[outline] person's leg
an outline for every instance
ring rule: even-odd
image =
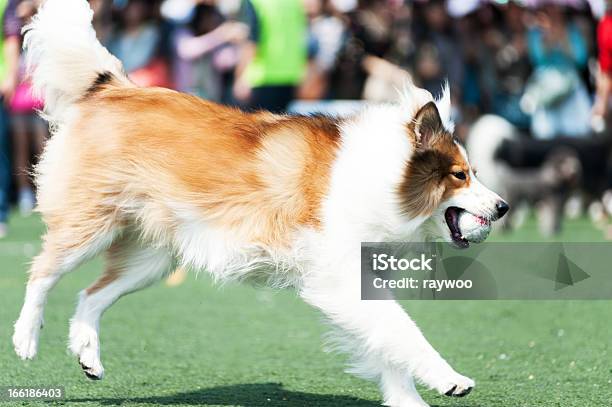
[[[286,110],[290,102],[294,99],[295,87],[291,86],[279,85],[281,86],[264,86],[253,88],[249,108],[255,110],[264,109],[276,113],[284,113]]]
[[[572,137],[584,137],[589,135],[591,131],[590,119],[591,117],[591,103],[587,92],[583,85],[579,85],[574,91],[558,108],[559,113],[558,116],[560,131],[561,135]]]
[[[294,100],[295,96],[295,87],[290,85],[273,86],[273,111],[278,112],[286,112],[288,105]]]
[[[37,115],[32,115],[31,119],[33,131],[34,141],[33,139],[34,144],[32,145],[34,156],[37,161],[43,151],[45,143],[49,135],[48,125],[42,118]]]
[[[27,116],[22,114],[14,115],[11,123],[13,138],[13,153],[15,169],[15,177],[17,186],[19,207],[21,214],[26,216],[30,214],[34,205],[34,196],[29,179],[30,149],[30,139]]]
[[[251,92],[250,98],[247,105],[248,110],[252,110],[254,111],[263,109],[267,109],[270,104],[269,97],[270,93],[269,92],[269,88],[264,86],[260,86],[258,87],[254,87]]]
[[[555,135],[555,128],[556,130],[555,121],[556,119],[553,113],[548,110],[544,109],[539,109],[532,115],[531,131],[534,138],[539,139],[552,139]]]
[[[290,103],[294,101],[296,97],[297,87],[292,85],[290,86],[286,86],[286,94],[284,103],[285,105],[285,110],[287,109]]]
[[[9,199],[11,179],[12,171],[11,173],[10,155],[9,122],[8,124],[9,117],[6,110],[0,100],[0,238],[4,237],[8,232],[7,228],[9,207]]]

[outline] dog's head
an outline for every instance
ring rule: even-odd
[[[504,216],[509,208],[508,204],[495,193],[487,188],[478,181],[468,159],[465,149],[453,135],[451,126],[445,125],[435,102],[428,102],[419,108],[413,119],[407,125],[406,130],[413,146],[413,152],[406,167],[402,183],[399,188],[401,209],[409,218],[420,217],[427,218],[421,228],[426,238],[441,239],[461,248],[468,248],[470,241],[466,237],[460,227],[460,218],[464,211],[474,215],[484,227],[490,227],[490,223]]]

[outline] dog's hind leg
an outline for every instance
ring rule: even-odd
[[[17,355],[24,360],[33,358],[36,354],[38,345],[39,334],[43,321],[44,307],[49,293],[62,276],[73,270],[84,261],[92,257],[109,247],[117,232],[113,220],[110,216],[97,218],[79,217],[79,211],[72,211],[69,216],[64,217],[61,221],[52,220],[47,222],[48,230],[43,239],[42,251],[34,260],[30,268],[24,303],[17,321],[14,326],[13,344]]]
[[[96,380],[103,378],[104,371],[100,358],[99,327],[101,316],[110,306],[122,296],[146,287],[158,281],[171,272],[174,263],[172,255],[167,249],[144,246],[137,240],[137,236],[129,234],[115,242],[108,250],[107,267],[105,273],[92,285],[80,293],[80,297],[76,312],[70,323],[70,331],[69,348],[78,357],[80,365],[88,378]]]

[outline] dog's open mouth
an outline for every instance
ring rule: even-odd
[[[482,239],[478,239],[473,235],[471,240],[461,229],[460,224],[460,217],[466,212],[464,209],[457,207],[449,207],[445,212],[445,219],[450,232],[452,241],[457,248],[468,248],[471,241],[479,242],[485,239],[488,232],[488,230]],[[472,216],[476,222],[484,227],[490,227],[490,221],[482,217],[469,213],[465,215],[472,215]]]
[[[461,214],[464,210],[460,208],[456,207],[449,207],[445,212],[445,219],[447,224],[450,231],[452,240],[455,245],[460,248],[469,248],[469,242],[463,235],[460,229],[459,224],[459,219]]]

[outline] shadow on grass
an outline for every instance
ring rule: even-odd
[[[171,405],[196,405],[201,406],[212,405],[250,407],[313,407],[376,407],[381,406],[379,402],[348,396],[309,393],[285,390],[280,383],[255,383],[251,384],[240,384],[208,388],[162,396],[136,397],[66,399],[68,403],[97,403],[110,406],[127,404],[131,405],[140,404],[164,406]],[[457,405],[453,407],[463,407]]]
[[[256,407],[261,406],[273,407],[282,406],[286,407],[303,406],[332,407],[348,406],[355,407],[378,407],[381,403],[349,396],[322,394],[316,394],[285,390],[280,383],[256,383],[252,384],[240,384],[200,389],[193,391],[161,396],[153,395],[148,397],[100,398],[67,399],[66,402],[71,403],[97,402],[103,405],[141,404],[156,405],[193,405],[203,406],[210,405]]]

